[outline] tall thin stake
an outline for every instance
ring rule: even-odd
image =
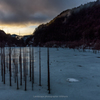
[[[34,50],[32,46],[32,91],[33,89],[34,77]]]
[[[3,77],[4,77],[3,71],[3,67],[4,63],[3,65],[4,61],[3,63],[4,57],[3,47],[2,49],[1,47],[2,51],[2,56],[1,54],[2,58],[1,56],[2,60],[1,58],[2,63],[1,61],[2,64],[1,64],[2,76],[2,83],[4,79]]]
[[[30,48],[30,82],[31,80],[31,46]]]
[[[11,81],[11,46],[9,49],[9,72],[10,82],[10,86],[12,86]]]
[[[5,48],[3,48],[4,56],[4,85],[5,83]]]
[[[49,61],[49,46],[47,49],[47,60],[48,72],[48,85],[49,95],[50,93],[50,74]]]
[[[41,48],[39,46],[39,86],[41,86]]]
[[[22,85],[22,63],[21,50],[21,46],[20,49],[20,54],[19,58],[20,68],[20,85]]]
[[[17,64],[18,60],[16,58],[16,65],[17,73],[16,71],[17,83],[17,91],[19,89],[19,85],[18,78],[18,62]]]

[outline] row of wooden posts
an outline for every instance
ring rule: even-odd
[[[13,46],[13,48],[11,47],[7,48],[9,47],[5,48],[7,47],[1,47],[1,54],[0,52],[1,60],[1,73],[2,81],[5,85],[6,81],[6,74],[8,71],[9,75],[9,85],[12,86],[12,75],[14,78],[14,82],[18,84],[16,86],[18,90],[19,88],[19,84],[21,87],[24,83],[25,87],[25,92],[27,89],[27,80],[28,70],[27,65],[28,67],[27,63],[28,65],[27,60],[28,60],[26,56],[27,56],[26,49],[27,48],[23,48],[23,50],[21,46],[19,49],[20,49],[19,52],[20,53],[16,53],[18,52]],[[29,71],[30,80],[32,83],[32,90],[34,90],[34,86],[33,88],[34,84],[34,47],[29,47],[29,68],[30,66]],[[47,80],[48,92],[50,95],[50,75],[49,60],[49,48],[47,48],[47,70],[48,68],[47,73],[48,73],[47,76]],[[39,47],[39,86],[41,86],[41,47]],[[14,56],[12,59],[12,52],[13,50],[13,56]],[[12,61],[13,59],[13,64],[12,66]],[[21,80],[24,79],[24,81]]]

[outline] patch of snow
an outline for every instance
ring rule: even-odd
[[[87,8],[91,7],[96,4],[96,1],[92,2],[90,2],[86,4],[82,5],[82,4],[78,7],[77,8],[73,8],[73,12],[77,13],[78,12],[84,8]]]
[[[68,78],[67,81],[70,82],[79,82],[79,80],[72,78]]]
[[[58,16],[61,17],[69,17],[71,15],[71,11],[69,10],[68,10],[64,12],[60,15]]]

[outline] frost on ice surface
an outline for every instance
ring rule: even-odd
[[[23,90],[25,89],[25,82],[23,77],[22,87],[19,83],[19,90],[17,90],[17,82],[16,84],[13,75],[15,74],[13,73],[14,69],[13,69],[12,70],[12,85],[10,88],[9,83],[9,73],[8,75],[9,70],[9,66],[7,66],[8,62],[6,64],[5,85],[2,81],[1,70],[0,71],[0,100],[100,100],[100,52],[94,53],[93,54],[93,50],[87,49],[86,49],[84,53],[83,50],[76,49],[62,48],[49,48],[50,60],[49,58],[50,68],[50,84],[51,94],[48,94],[47,79],[47,48],[41,48],[41,85],[43,86],[39,86],[39,49],[38,47],[34,47],[34,77],[33,92],[32,89],[32,84],[29,79],[29,71],[26,72],[28,73],[27,80],[27,91]],[[18,47],[12,48],[12,67],[12,68],[14,68],[13,59],[14,58],[16,58],[19,63],[19,54],[20,48]],[[28,69],[30,68],[29,63],[30,65],[30,56],[29,54],[30,50],[27,46],[25,51],[26,53],[26,57],[27,61]],[[6,53],[6,59],[4,60],[8,61],[9,48],[7,48],[5,49]],[[14,54],[14,50],[15,48],[16,54],[16,56],[13,56]],[[1,67],[1,55],[0,56],[0,69]],[[21,48],[22,51],[25,49],[26,48]],[[22,60],[23,58],[23,54],[25,54],[22,52]],[[0,52],[1,54],[1,49],[0,48]],[[23,60],[22,61],[22,66],[23,64]],[[19,70],[20,72],[20,67]]]
[[[79,82],[79,80],[72,78],[67,78],[67,81],[70,82]]]

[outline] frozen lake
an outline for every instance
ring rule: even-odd
[[[76,50],[65,48],[51,48],[49,49],[50,59],[50,78],[51,94],[48,94],[47,87],[47,48],[41,48],[41,82],[42,86],[39,86],[39,49],[40,48],[36,47],[34,49],[34,88],[32,92],[31,83],[29,80],[29,74],[27,77],[27,91],[24,91],[24,81],[22,86],[19,86],[19,90],[16,89],[16,83],[14,83],[14,79],[12,76],[12,85],[10,88],[9,83],[9,76],[6,71],[6,84],[3,84],[1,75],[1,70],[0,72],[0,100],[31,100],[36,99],[34,100],[46,99],[50,100],[54,99],[59,100],[100,100],[100,53],[98,53],[94,54],[92,50],[86,50],[86,52],[84,52],[81,50]],[[27,68],[29,68],[28,64],[29,62],[29,48],[27,47],[25,52],[27,59]],[[16,50],[16,57],[18,57],[20,48],[15,48]],[[12,49],[12,57],[13,59],[13,55],[14,49]],[[8,47],[6,50],[6,54],[8,54]],[[13,67],[13,62],[12,65]]]

